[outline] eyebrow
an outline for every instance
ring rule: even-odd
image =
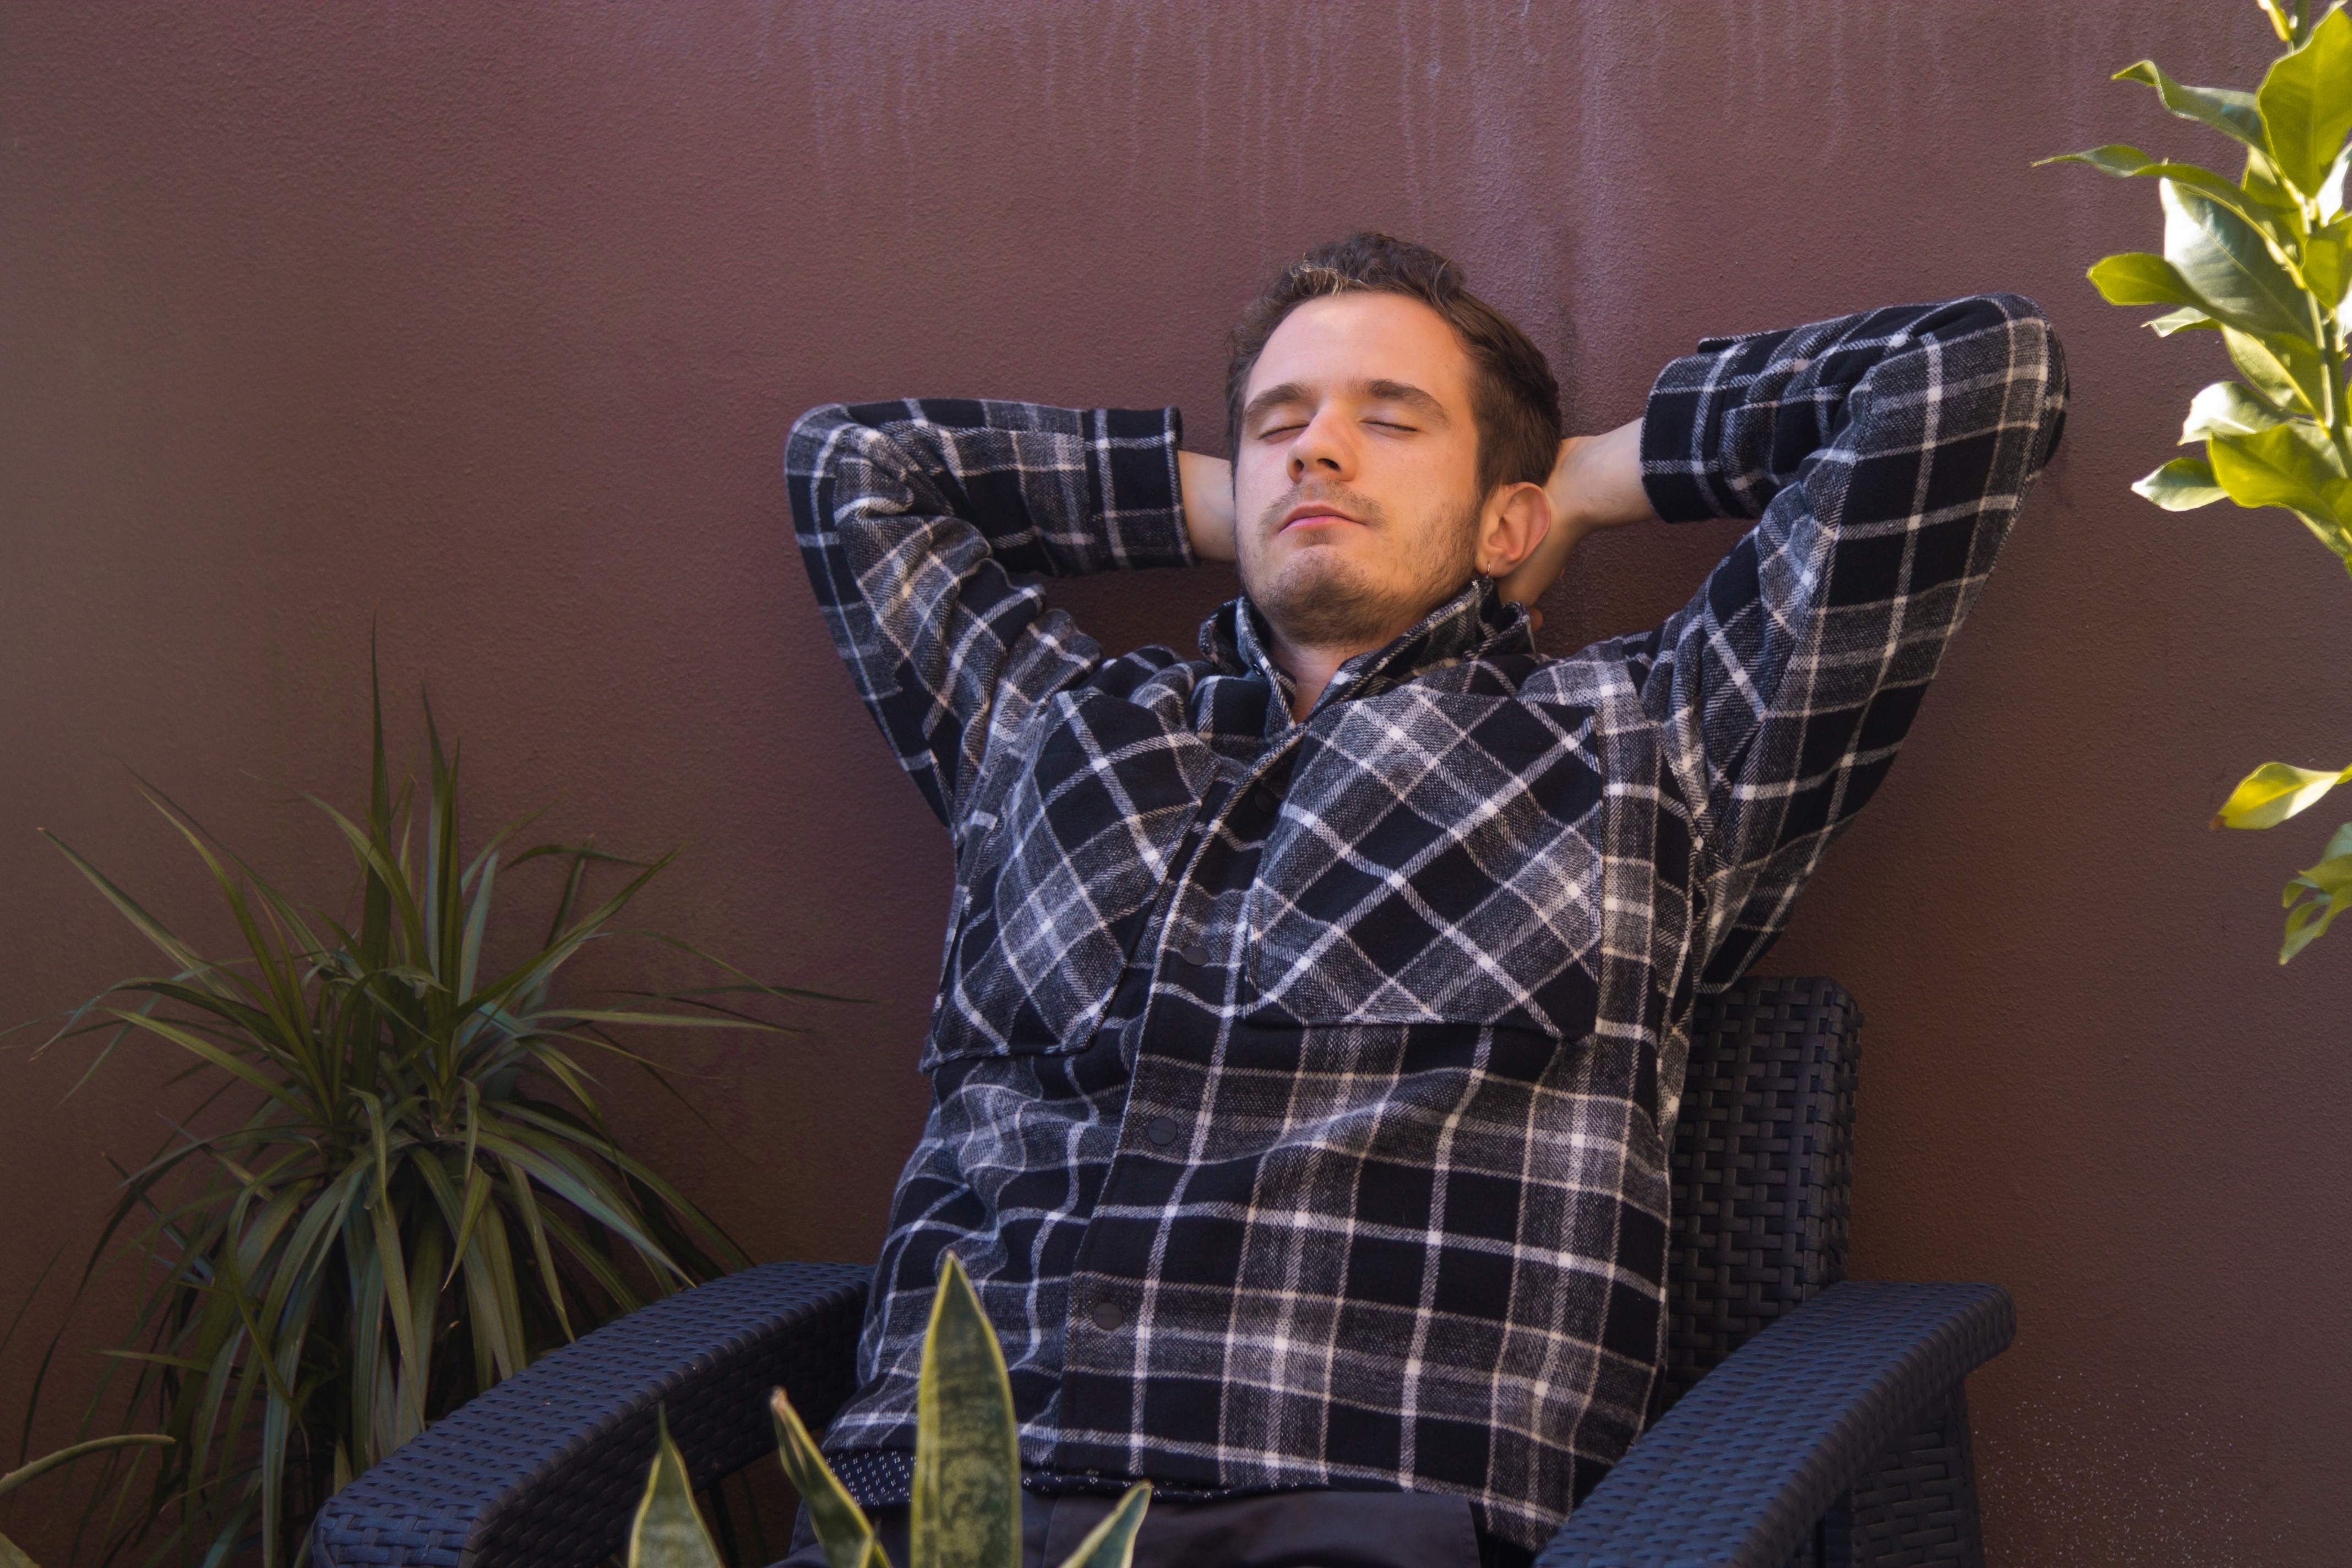
[[[1441,426],[1451,423],[1444,405],[1430,393],[1409,384],[1385,378],[1377,378],[1354,384],[1356,389],[1369,399],[1403,404]],[[1291,381],[1266,389],[1251,399],[1244,408],[1242,421],[1244,427],[1254,425],[1262,415],[1273,408],[1312,401],[1312,394],[1304,384]]]

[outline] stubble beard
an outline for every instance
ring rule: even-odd
[[[1263,578],[1253,557],[1240,563],[1244,591],[1280,636],[1296,645],[1319,647],[1381,646],[1461,588],[1475,574],[1475,531],[1480,502],[1475,498],[1435,526],[1421,531],[1405,573],[1386,582],[1378,581],[1343,548],[1315,544],[1294,552],[1269,581]],[[1391,529],[1386,512],[1370,500],[1349,492],[1325,490],[1312,496],[1339,507],[1381,532]],[[1255,537],[1262,543],[1272,541],[1283,515],[1309,497],[1294,488],[1262,512]]]

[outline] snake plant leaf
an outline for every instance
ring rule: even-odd
[[[909,1513],[911,1568],[1019,1568],[1021,1558],[1020,1458],[1010,1383],[998,1342],[970,1281],[951,1251],[943,1256],[919,1374],[916,1457]]]
[[[1081,1542],[1063,1563],[1062,1568],[1129,1568],[1135,1540],[1148,1508],[1151,1489],[1150,1482],[1139,1482],[1129,1489],[1114,1510]]]
[[[2271,160],[2280,175],[2306,195],[2315,195],[2352,128],[2352,17],[2338,9],[2331,11],[2312,31],[2306,42],[2272,63],[2255,96]]]
[[[2235,211],[2194,188],[2168,179],[2159,183],[2158,191],[2166,216],[2164,255],[2191,291],[2190,300],[2131,301],[2156,303],[2203,303],[2217,318],[2252,331],[2315,342],[2319,334],[2310,301],[2267,235]]]
[[[2273,826],[2307,808],[2352,774],[2352,768],[2337,772],[2317,771],[2273,762],[2263,763],[2242,780],[2214,816],[2210,826],[2259,830]]]
[[[815,1533],[830,1568],[889,1568],[867,1518],[835,1475],[782,1387],[772,1389],[770,1401],[781,1461],[789,1480],[809,1512]]]
[[[2203,124],[2253,149],[2266,150],[2266,139],[2255,95],[2242,90],[2187,86],[2172,79],[2150,59],[2143,59],[2116,73],[2112,79],[2138,81],[2155,88],[2164,107],[2175,114]]]
[[[2226,499],[2227,494],[2215,479],[2211,467],[2204,458],[2175,458],[2133,484],[2133,490],[2168,510],[2189,510]]]
[[[2193,399],[2179,439],[2183,445],[2215,435],[2250,435],[2284,423],[2286,418],[2271,405],[2236,381],[2220,381],[2208,385]]]
[[[2118,305],[2172,304],[2206,313],[2206,304],[2178,269],[2166,258],[2144,252],[2126,252],[2106,257],[2093,265],[2085,274],[2108,302]]]
[[[667,1432],[666,1415],[660,1416],[655,1458],[633,1522],[626,1559],[627,1568],[723,1568],[722,1561],[695,1502],[690,1478],[684,1458]]]

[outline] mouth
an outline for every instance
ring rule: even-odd
[[[1280,532],[1344,524],[1361,525],[1360,521],[1325,503],[1310,502],[1295,508],[1284,517],[1276,531]]]

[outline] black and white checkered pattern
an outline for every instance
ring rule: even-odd
[[[1642,432],[1644,482],[1662,516],[1757,520],[1688,605],[1658,628],[1555,659],[1534,652],[1526,615],[1479,578],[1388,647],[1349,661],[1304,724],[1254,605],[1237,598],[1204,624],[1197,659],[1153,647],[1111,660],[1024,576],[1193,563],[1180,509],[1177,415],[937,400],[814,409],[793,428],[785,462],[799,540],[829,627],[891,746],[952,833],[957,877],[940,989],[921,1063],[936,1089],[927,1128],[902,1176],[861,1349],[862,1388],[826,1438],[870,1501],[895,1500],[912,1438],[918,1362],[940,1251],[956,1248],[1005,1345],[1034,1486],[1150,1476],[1171,1497],[1306,1485],[1461,1492],[1496,1538],[1536,1546],[1637,1436],[1661,1359],[1668,1148],[1695,994],[1732,981],[1774,936],[1829,840],[1878,785],[2061,425],[2065,384],[2058,344],[2031,301],[1996,294],[1706,342],[1658,377]]]

